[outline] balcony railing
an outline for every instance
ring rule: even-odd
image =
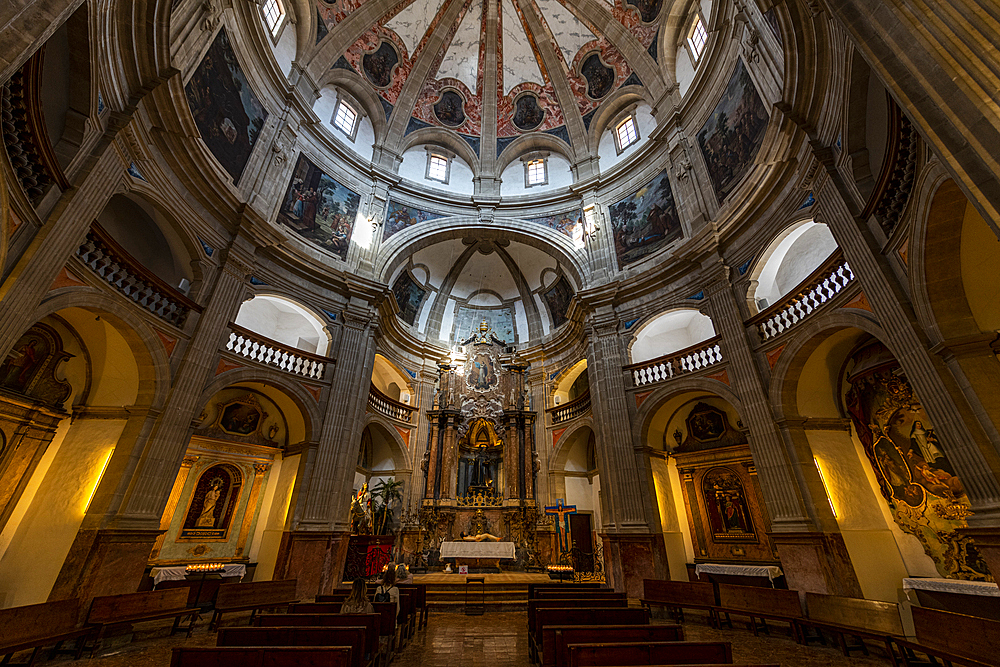
[[[369,394],[368,405],[376,412],[395,420],[409,423],[414,409],[412,406],[395,400],[387,396],[376,388],[375,384],[371,384]]]
[[[202,308],[195,302],[148,270],[115,241],[96,221],[88,233],[84,243],[79,246],[76,252],[77,257],[99,277],[136,303],[174,326],[183,327],[190,311],[201,312]]]
[[[268,338],[232,323],[229,326],[230,332],[226,349],[235,354],[263,364],[275,367],[286,372],[322,381],[326,365],[330,360],[324,356],[304,351]]]
[[[642,386],[661,382],[683,374],[687,374],[699,371],[722,362],[723,358],[720,345],[721,336],[716,336],[685,349],[647,361],[629,365],[624,367],[624,371],[631,372],[634,386]]]
[[[853,281],[854,275],[843,256],[839,248],[817,269],[783,299],[751,319],[747,324],[756,328],[761,342],[765,342],[788,331],[841,292]]]
[[[564,404],[545,410],[551,414],[553,425],[570,421],[575,419],[590,411],[591,407],[591,397],[588,389],[584,394]]]

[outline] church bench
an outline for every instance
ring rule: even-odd
[[[290,614],[259,614],[255,620],[257,627],[292,627],[301,626],[316,627],[320,626],[335,627],[364,627],[366,632],[365,654],[376,658],[380,654],[379,647],[379,635],[382,619],[381,615],[377,613],[367,614],[342,614],[338,613],[310,614],[288,613]]]
[[[338,603],[342,604],[349,596],[352,591],[346,589],[335,591],[329,594],[318,595],[314,598],[316,603]]]
[[[619,597],[604,598],[542,599],[527,600],[527,621],[529,634],[533,634],[536,628],[535,619],[538,609],[551,608],[579,607],[584,608],[617,607],[628,607],[627,599]]]
[[[379,634],[382,639],[386,640],[386,656],[391,657],[395,651],[397,644],[396,638],[397,620],[397,611],[396,604],[391,602],[377,603],[372,602],[375,611],[381,618]],[[296,615],[305,614],[338,614],[341,607],[341,603],[296,603],[289,606],[289,612]],[[400,610],[402,607],[402,600],[400,600]]]
[[[186,633],[189,638],[200,615],[200,609],[187,607],[188,590],[180,588],[164,590],[94,597],[85,623],[95,629],[95,642],[91,650],[91,655],[97,648],[109,627],[168,618],[174,618],[171,635],[178,629],[182,619],[187,617],[191,619],[186,628]]]
[[[650,665],[655,664],[666,665],[689,664],[699,662],[710,664],[732,664],[731,644],[727,642],[701,642],[674,641],[668,642],[624,643],[595,643],[571,644],[567,646],[568,667],[583,667],[613,665]]]
[[[405,641],[412,637],[413,624],[415,613],[415,594],[409,591],[400,590],[399,598],[400,608],[397,620],[399,627],[399,639],[401,647],[405,645]]]
[[[547,667],[568,667],[568,658],[566,651],[566,645],[609,641],[618,642],[642,642],[683,641],[683,628],[677,625],[547,625],[542,628],[542,645],[541,664]]]
[[[220,629],[216,646],[244,647],[303,646],[346,646],[351,648],[351,667],[367,667],[376,656],[366,657],[366,632],[364,627],[355,626],[351,627],[313,626],[309,627],[245,627]]]
[[[536,593],[535,600],[561,599],[586,599],[617,598],[626,599],[626,594],[622,592],[618,592],[611,589],[595,589],[576,591],[563,591],[544,589]]]
[[[683,612],[684,608],[707,610],[711,616],[713,608],[717,605],[715,587],[709,582],[692,582],[644,579],[642,604],[647,607],[658,606],[666,607],[674,618],[680,622],[684,620]]]
[[[230,584],[220,587],[215,604],[215,611],[209,629],[218,629],[224,613],[251,610],[251,623],[259,610],[286,607],[297,602],[296,593],[297,580],[291,580],[266,581],[234,584]]]
[[[225,647],[203,648],[173,648],[170,667],[351,667],[351,651],[349,647],[327,646],[329,647]]]
[[[415,621],[420,629],[426,626],[428,615],[428,608],[426,600],[426,584],[401,584],[399,587],[401,591],[411,591],[415,593],[414,602],[414,608],[416,617]]]
[[[717,627],[722,627],[722,616],[725,615],[727,626],[732,627],[730,614],[747,616],[750,621],[750,627],[756,637],[762,629],[766,634],[770,633],[766,620],[771,619],[789,623],[791,636],[799,643],[797,622],[803,617],[801,602],[797,591],[727,584],[718,584],[719,600],[718,606],[712,610],[713,620]]]
[[[561,626],[570,625],[643,625],[649,623],[649,614],[647,609],[636,607],[607,607],[589,608],[581,606],[571,606],[558,608],[543,607],[537,610],[534,629],[529,634],[529,656],[535,663],[543,656],[544,644],[542,633],[545,627],[555,625]]]
[[[581,590],[605,589],[603,584],[587,582],[589,583],[550,583],[528,584],[528,599],[532,599],[536,597],[536,593],[543,590],[562,590],[566,591]]]
[[[914,650],[942,660],[947,664],[954,663],[976,667],[996,666],[1000,657],[1000,621],[965,615],[924,607],[911,607],[915,634],[915,640],[894,638],[892,643],[900,649],[901,657],[897,659],[893,650],[893,661],[900,661],[907,666],[927,663],[915,663],[912,652]]]
[[[851,651],[859,650],[868,655],[865,639],[883,642],[889,656],[893,655],[892,641],[905,636],[898,603],[862,599],[806,592],[807,617],[797,620],[799,638],[806,644],[815,639],[824,643],[823,630],[835,636],[844,655],[849,656]],[[854,637],[858,644],[849,644],[845,639],[849,636]],[[806,631],[810,628],[817,630],[817,636],[813,637]]]
[[[11,608],[0,610],[0,626],[3,630],[0,640],[0,656],[5,656],[2,664],[7,664],[14,653],[30,649],[34,649],[26,665],[33,665],[40,650],[46,646],[54,645],[53,653],[59,650],[62,642],[73,639],[78,640],[74,657],[79,658],[83,650],[86,639],[93,631],[91,627],[81,628],[79,622],[80,600],[72,599]]]

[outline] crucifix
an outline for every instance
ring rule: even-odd
[[[568,552],[570,549],[569,534],[570,530],[569,519],[569,515],[577,513],[577,509],[575,505],[571,506],[565,505],[563,499],[559,498],[555,506],[544,507],[545,515],[556,516],[556,528],[559,548],[560,552]]]

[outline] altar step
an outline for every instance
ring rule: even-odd
[[[487,583],[484,588],[477,584],[469,584],[468,589],[469,603],[478,605],[485,599],[486,611],[522,611],[527,609],[528,592],[526,584],[493,584]],[[462,580],[453,584],[427,584],[426,598],[429,606],[434,611],[446,611],[463,612],[466,602],[466,587],[464,575],[460,575]]]

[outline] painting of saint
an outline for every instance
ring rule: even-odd
[[[436,117],[443,124],[449,127],[457,127],[461,125],[465,122],[464,104],[464,98],[456,92],[452,90],[447,90],[442,93],[438,102],[434,105],[433,109]]]
[[[399,62],[399,57],[395,49],[388,41],[383,41],[375,52],[365,54],[362,58],[362,68],[367,78],[376,86],[382,88],[388,87],[392,81],[393,70]]]
[[[198,537],[212,539],[224,538],[236,509],[242,484],[242,477],[238,469],[228,464],[217,464],[209,467],[201,474],[192,492],[189,508],[182,527],[181,537]]]
[[[668,172],[664,170],[635,193],[610,206],[609,211],[616,253],[620,267],[635,262],[662,248],[682,235],[679,217],[668,177]]]
[[[582,243],[583,239],[584,225],[584,214],[582,208],[564,213],[555,214],[548,216],[528,219],[528,222],[544,225],[568,237],[578,244]]]
[[[530,94],[526,94],[517,98],[514,104],[515,108],[513,113],[512,120],[513,124],[519,129],[525,131],[529,131],[534,129],[540,125],[544,119],[545,114],[545,110],[539,105],[537,96]]]
[[[403,204],[390,200],[388,204],[385,222],[383,226],[383,241],[402,230],[419,223],[442,218],[447,216],[407,206]]]
[[[230,434],[241,435],[249,435],[257,431],[261,418],[261,412],[259,408],[241,403],[235,402],[224,407],[219,423],[223,430]]]
[[[561,276],[550,289],[544,293],[543,297],[549,310],[553,328],[561,326],[567,319],[566,314],[570,303],[574,295],[572,288],[565,276]]]
[[[892,511],[893,518],[901,530],[917,537],[943,577],[981,580],[987,573],[981,562],[967,547],[965,538],[955,531],[965,527],[969,501],[963,484],[948,458],[946,445],[939,440],[929,416],[892,354],[879,342],[865,344],[849,358],[845,374],[844,404],[878,481],[882,495]]]
[[[598,53],[594,53],[585,58],[580,67],[580,72],[587,82],[587,95],[595,100],[603,98],[613,89],[616,76],[616,71],[602,62]]]
[[[346,259],[351,237],[360,204],[360,195],[345,187],[318,168],[305,155],[300,155],[279,211],[278,220],[302,236],[314,242],[342,259]]]
[[[427,291],[414,281],[408,270],[403,270],[393,283],[392,290],[400,310],[397,316],[410,325],[415,324],[419,309]]]
[[[474,354],[470,361],[469,368],[466,379],[468,386],[474,390],[481,392],[486,392],[497,386],[499,379],[495,362],[490,354],[483,352],[479,352]]]
[[[755,532],[743,484],[736,473],[726,468],[714,468],[706,473],[702,481],[703,494],[714,538],[718,541],[745,540],[751,541],[756,540]]]
[[[42,337],[30,332],[21,337],[0,367],[0,386],[23,393],[27,388],[50,351],[48,342]]]
[[[720,201],[724,200],[751,168],[766,131],[769,119],[766,109],[742,61],[738,61],[736,68],[722,97],[697,136],[715,191]]]
[[[185,88],[186,96],[196,124],[206,145],[234,181],[238,182],[268,116],[268,112],[252,90],[231,46],[225,28],[221,29]]]

